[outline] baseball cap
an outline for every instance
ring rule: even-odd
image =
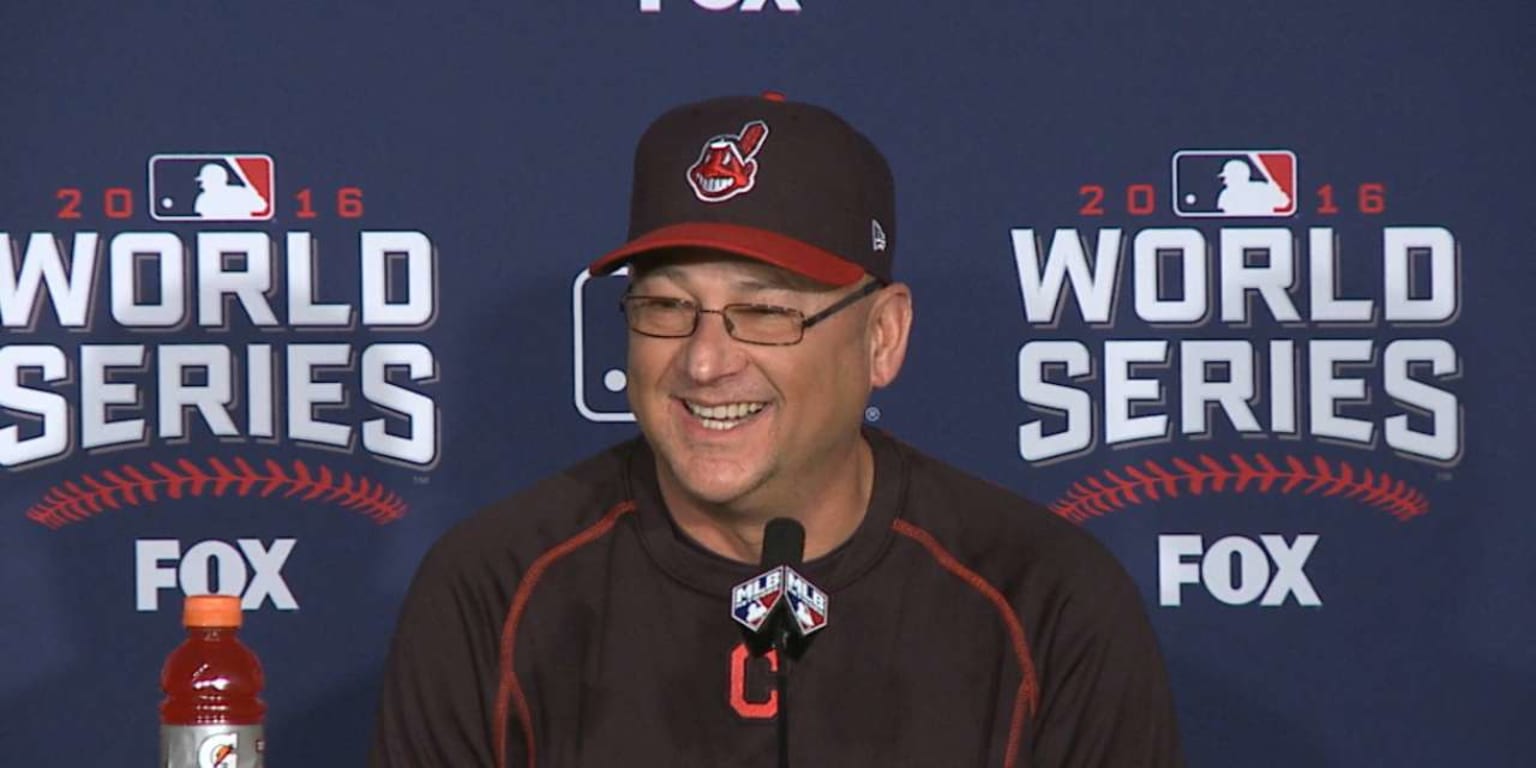
[[[868,274],[890,283],[895,245],[894,184],[887,162],[871,141],[835,114],[819,106],[786,100],[780,93],[768,92],[759,97],[722,97],[682,106],[662,114],[643,134],[636,149],[628,242],[589,265],[591,275],[608,274],[642,253],[687,245],[712,248],[768,263],[830,285],[848,285]]]

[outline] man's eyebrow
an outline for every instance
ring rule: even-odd
[[[754,277],[745,278],[734,281],[734,287],[745,291],[754,292],[792,290],[801,290],[807,287],[793,280],[775,275],[774,276]]]

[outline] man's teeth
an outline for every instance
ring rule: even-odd
[[[687,403],[687,407],[694,416],[700,419],[706,428],[718,430],[726,430],[738,426],[745,418],[758,412],[765,407],[765,403],[736,403],[712,406],[703,406],[692,403]]]
[[[688,407],[693,414],[701,418],[721,420],[728,419],[739,419],[757,412],[764,407],[764,403],[743,402],[712,406],[704,406],[688,402]]]

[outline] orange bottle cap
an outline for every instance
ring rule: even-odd
[[[242,622],[241,598],[233,595],[197,595],[186,597],[184,604],[183,623],[184,627],[240,627]]]

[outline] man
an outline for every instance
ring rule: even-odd
[[[591,265],[596,275],[632,266],[623,309],[629,329],[628,394],[642,434],[456,526],[426,557],[407,600],[390,656],[373,755],[374,766],[1097,766],[1166,766],[1180,763],[1171,702],[1158,652],[1133,583],[1092,537],[1027,501],[947,466],[860,422],[871,390],[890,384],[902,366],[912,317],[911,291],[891,275],[897,241],[892,176],[871,142],[829,111],[769,94],[691,104],[664,114],[643,135],[636,154],[630,242]],[[767,521],[787,517],[804,525],[804,563],[795,570],[828,597],[825,622],[792,657],[759,648],[731,616],[736,585],[754,585]]]

